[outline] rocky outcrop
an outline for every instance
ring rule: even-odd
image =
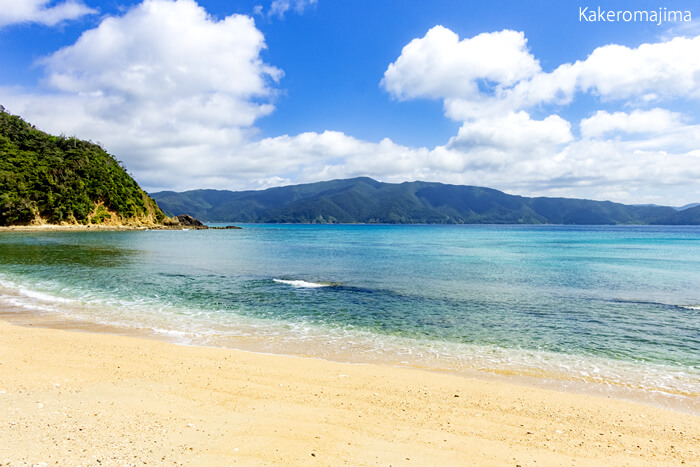
[[[174,228],[179,228],[194,229],[201,230],[208,229],[208,226],[204,225],[202,222],[187,214],[183,214],[175,217],[164,219],[164,226]]]
[[[178,220],[180,225],[184,227],[203,228],[208,228],[202,222],[196,219],[189,215],[185,214],[184,215],[180,215],[176,217]]]

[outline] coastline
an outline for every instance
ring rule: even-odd
[[[64,225],[50,224],[41,224],[39,225],[5,226],[0,226],[0,233],[5,232],[40,232],[63,231],[92,231],[99,230],[106,231],[129,230],[144,230],[151,227],[139,226],[125,226],[103,225],[99,224],[91,225],[69,224]]]
[[[307,358],[268,355],[218,348],[189,347],[136,337],[16,326],[0,320],[0,411],[5,422],[0,429],[0,464],[28,463],[100,463],[105,465],[146,463],[227,465],[236,462],[261,464],[315,462],[326,464],[487,464],[570,463],[575,461],[621,465],[653,460],[656,465],[700,462],[700,417],[602,397],[559,392],[502,382],[478,380],[453,375],[367,364],[347,364]]]
[[[214,334],[206,337],[185,337],[182,333],[125,323],[113,323],[33,310],[23,310],[12,307],[4,309],[0,305],[0,321],[13,325],[28,328],[40,328],[131,337],[169,343],[173,345],[223,349],[259,354],[295,358],[315,359],[342,364],[359,365],[368,365],[426,372],[433,374],[447,374],[470,379],[523,386],[575,395],[587,395],[644,405],[694,416],[700,416],[700,399],[697,392],[680,391],[667,388],[641,386],[637,383],[570,373],[553,368],[525,366],[511,366],[483,361],[479,365],[460,366],[445,356],[427,359],[418,348],[417,355],[391,352],[368,359],[368,348],[361,342],[348,343],[334,350],[321,340],[315,342],[306,340],[294,343],[286,339],[256,336],[254,329],[240,328],[238,332],[227,336]]]
[[[5,226],[0,226],[0,233],[5,232],[55,232],[68,231],[72,232],[85,231],[134,231],[157,230],[200,230],[198,227],[175,225],[171,226],[161,225],[121,225],[99,224],[86,225],[76,224],[56,225],[58,224],[43,224],[39,225]]]

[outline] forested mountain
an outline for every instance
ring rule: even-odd
[[[430,182],[382,183],[369,178],[356,178],[273,188],[260,191],[242,191],[196,190],[179,193],[167,191],[151,194],[168,215],[188,213],[204,221],[266,223],[433,223],[452,224],[475,223],[549,224],[700,224],[700,206],[679,211],[671,207],[655,206],[631,206],[605,201],[559,198],[531,198],[511,195],[489,188],[450,185]]]
[[[153,225],[163,223],[164,214],[117,161],[96,144],[70,137],[48,135],[18,117],[11,115],[0,105],[0,225],[62,224]]]

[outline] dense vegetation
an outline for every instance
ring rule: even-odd
[[[248,191],[238,192],[211,190],[195,190],[182,193],[164,192],[151,194],[170,216],[187,212],[202,220],[214,222],[314,223],[436,223],[450,224],[477,223],[548,224],[700,224],[700,206],[679,211],[671,207],[655,206],[630,206],[617,203],[565,198],[531,198],[509,195],[494,189],[423,182],[409,182],[398,184],[380,183],[368,177],[274,188],[261,191]]]
[[[39,221],[57,224],[61,222],[82,224],[125,221],[148,218],[153,222],[162,222],[164,214],[112,156],[105,152],[99,145],[70,137],[53,136],[40,131],[19,117],[8,114],[0,105],[0,225],[22,225]]]

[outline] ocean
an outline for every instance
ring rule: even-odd
[[[83,330],[97,325],[112,332],[146,335],[182,344],[226,347],[259,352],[296,355],[355,363],[376,363],[458,373],[476,377],[502,379],[571,391],[600,394],[700,414],[700,227],[661,226],[323,225],[243,225],[243,230],[18,232],[0,233],[0,318]]]

